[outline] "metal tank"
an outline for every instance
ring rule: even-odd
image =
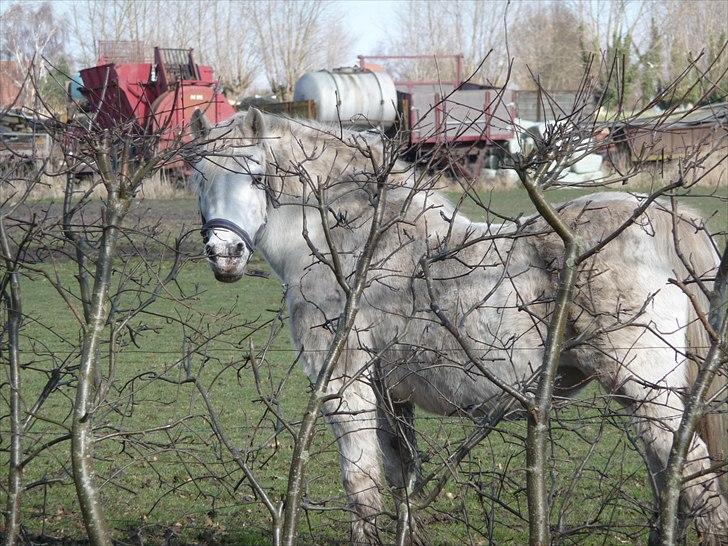
[[[388,73],[353,67],[347,67],[330,70],[321,70],[304,74],[296,83],[294,91],[294,101],[304,101],[313,100],[316,105],[316,120],[337,123],[341,120],[344,125],[355,128],[369,128],[375,125],[386,130],[393,125],[397,117],[397,93],[394,82]]]

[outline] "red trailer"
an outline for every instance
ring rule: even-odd
[[[95,114],[97,123],[108,129],[125,123],[141,135],[162,131],[158,149],[164,149],[179,140],[186,141],[190,139],[189,124],[193,112],[198,108],[204,110],[211,123],[218,123],[233,116],[235,112],[220,90],[211,67],[194,63],[193,49],[177,49],[154,47],[154,59],[150,62],[143,58],[144,52],[136,43],[120,42],[104,42],[99,44],[99,65],[79,71],[83,82],[83,91],[89,102],[90,111]],[[169,166],[177,169],[184,168],[181,160]]]
[[[428,148],[443,150],[452,160],[454,153],[458,168],[468,175],[477,176],[486,162],[495,167],[507,148],[507,141],[515,137],[513,120],[516,115],[515,91],[481,85],[463,81],[463,55],[451,55],[358,56],[361,69],[371,68],[370,60],[387,61],[429,61],[451,58],[455,63],[455,72],[451,81],[419,81],[395,79],[398,101],[404,127],[414,148],[420,153],[427,153]]]

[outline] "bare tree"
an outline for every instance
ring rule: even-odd
[[[537,78],[543,88],[547,90],[577,90],[581,85],[584,73],[584,60],[582,51],[574,45],[589,41],[584,35],[587,30],[586,26],[572,7],[564,3],[531,2],[518,19],[518,24],[513,24],[509,34],[511,53],[514,57],[514,83],[523,87],[533,86],[533,77]]]
[[[637,59],[635,55],[635,44],[638,40],[638,31],[647,31],[647,3],[642,0],[630,3],[625,0],[599,1],[591,3],[576,3],[575,8],[589,29],[584,40],[580,41],[580,46],[585,57],[591,55],[599,61],[593,65],[594,75],[600,83],[599,92],[604,98],[604,105],[609,108],[629,108],[638,102],[638,72]]]
[[[203,49],[206,61],[212,65],[219,77],[227,96],[232,99],[240,98],[252,90],[262,69],[261,52],[256,45],[253,19],[248,12],[252,5],[244,2],[230,2],[224,3],[219,1],[212,4],[206,3],[205,9],[210,11],[211,26],[216,30],[207,37],[206,44]]]
[[[8,380],[10,391],[9,401],[10,419],[10,450],[7,495],[5,515],[5,543],[9,546],[17,542],[20,531],[20,511],[23,489],[24,429],[21,402],[21,379],[20,334],[23,317],[19,264],[27,244],[32,238],[30,229],[13,253],[8,232],[7,219],[27,197],[27,193],[21,193],[20,198],[15,200],[8,199],[0,209],[0,250],[5,269],[3,277],[0,282],[3,308],[5,314],[3,334],[0,338],[0,353],[5,349],[6,355],[0,354],[8,362]]]
[[[106,40],[127,40],[142,43],[151,59],[152,46],[193,48],[198,61],[212,66],[222,86],[229,94],[229,99],[235,99],[250,90],[260,67],[259,51],[254,42],[254,34],[249,10],[253,6],[249,2],[217,0],[208,3],[200,0],[184,2],[147,2],[135,0],[115,0],[108,2],[93,0],[85,0],[74,13],[74,30],[76,36],[82,36],[77,45],[81,52],[83,66],[91,66],[97,59],[96,43]]]
[[[0,55],[6,60],[14,61],[19,70],[9,72],[6,76],[15,76],[17,86],[22,88],[22,96],[19,105],[28,105],[37,111],[41,104],[35,101],[37,89],[32,82],[40,82],[47,73],[49,66],[46,61],[56,63],[65,56],[67,37],[67,21],[55,10],[50,2],[44,2],[36,6],[17,2],[11,5],[0,16],[0,26],[3,30],[0,34]],[[32,80],[27,79],[28,74],[32,74]]]
[[[506,35],[506,20],[513,20],[521,6],[504,2],[493,2],[489,3],[469,0],[459,0],[451,2],[431,2],[424,0],[410,0],[397,5],[397,31],[386,48],[389,54],[464,54],[465,73],[470,74],[479,67],[482,68],[473,80],[476,83],[502,84],[507,76],[508,55],[503,46]],[[408,78],[433,81],[454,79],[454,67],[430,62],[410,63],[401,69],[402,75]]]
[[[93,65],[97,60],[98,53],[97,46],[99,41],[110,40],[110,41],[125,40],[140,42],[154,41],[163,36],[169,20],[169,15],[174,16],[174,8],[166,3],[137,2],[133,0],[113,0],[109,2],[101,2],[94,0],[86,0],[73,11],[73,33],[76,40],[76,47],[80,52],[79,63],[84,67]]]
[[[123,236],[125,219],[142,183],[181,152],[181,141],[171,142],[163,151],[157,148],[159,137],[167,128],[163,123],[156,134],[142,134],[129,122],[122,120],[114,127],[99,127],[92,115],[74,120],[71,127],[48,115],[49,110],[43,103],[37,112],[38,121],[64,151],[66,161],[56,170],[42,166],[13,186],[12,171],[3,171],[2,187],[4,200],[0,215],[0,248],[6,269],[1,283],[8,335],[6,340],[11,388],[10,404],[12,433],[7,513],[8,544],[15,542],[20,528],[20,497],[27,486],[22,483],[23,471],[30,461],[56,444],[70,442],[70,459],[75,487],[87,535],[92,544],[112,544],[98,487],[94,463],[94,449],[97,444],[97,413],[106,403],[115,370],[115,357],[110,357],[108,376],[101,371],[102,349],[107,334],[112,354],[116,351],[131,319],[156,300],[165,284],[174,281],[179,263],[178,253],[167,276],[152,289],[138,294],[140,299],[129,308],[118,308],[118,290],[124,290],[112,278],[119,255],[119,241]],[[22,319],[19,277],[30,272],[41,275],[49,281],[67,304],[69,314],[79,325],[79,344],[74,352],[79,364],[69,371],[63,363],[54,372],[40,393],[28,393],[29,397],[38,396],[34,403],[21,392],[20,365]],[[72,291],[53,272],[27,263],[27,248],[31,243],[51,252],[52,241],[31,239],[36,222],[16,221],[21,231],[9,232],[7,225],[35,188],[49,178],[54,182],[65,181],[65,193],[60,223],[44,225],[46,229],[60,228],[71,258],[77,268],[78,304],[68,296]],[[64,432],[27,453],[21,447],[26,434],[38,418],[36,414],[52,395],[64,390],[60,385],[62,376],[72,383],[71,405]],[[98,190],[104,192],[98,226],[79,218]],[[78,189],[73,174],[79,160],[95,173],[89,187]],[[33,86],[39,85],[30,72],[26,80]]]
[[[271,1],[255,1],[250,5],[249,16],[253,22],[256,40],[255,45],[260,55],[271,90],[280,95],[281,100],[291,100],[296,80],[308,70],[339,65],[346,59],[351,41],[345,30],[340,16],[336,13],[334,4],[326,0],[304,0],[297,2]]]
[[[651,4],[653,16],[661,22],[660,31],[663,54],[661,58],[661,76],[663,82],[671,82],[677,79],[686,69],[690,69],[688,77],[680,78],[680,84],[666,100],[667,104],[676,99],[684,100],[686,104],[694,103],[699,100],[708,87],[714,86],[718,89],[711,96],[713,103],[725,100],[727,90],[725,79],[721,77],[727,66],[726,55],[719,53],[728,39],[723,22],[728,16],[728,6],[722,2],[704,2],[685,5],[678,2],[659,3]],[[695,36],[700,36],[702,40],[696,41]],[[705,71],[710,65],[712,70]]]

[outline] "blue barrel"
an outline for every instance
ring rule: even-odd
[[[71,100],[78,103],[85,102],[86,98],[83,94],[81,90],[83,86],[83,82],[81,77],[80,72],[76,72],[71,76],[70,81],[68,85],[68,93]]]

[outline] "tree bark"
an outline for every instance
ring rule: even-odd
[[[6,328],[8,341],[8,356],[9,366],[8,370],[10,394],[9,402],[10,408],[10,427],[11,439],[8,478],[8,493],[6,505],[5,524],[5,537],[4,544],[10,546],[16,542],[20,529],[20,504],[23,487],[22,483],[23,473],[23,453],[22,440],[24,428],[22,422],[20,411],[20,396],[21,388],[19,342],[19,335],[22,319],[21,298],[20,285],[17,270],[17,261],[12,259],[3,217],[0,217],[0,243],[7,271],[6,276],[7,284],[2,294],[7,312]]]
[[[110,190],[104,219],[103,234],[95,271],[94,284],[89,316],[84,333],[77,388],[72,418],[72,463],[74,480],[84,522],[90,543],[96,546],[112,546],[99,492],[94,483],[92,462],[93,448],[94,372],[98,363],[98,348],[107,317],[107,303],[113,265],[113,259],[119,234],[119,225],[123,219],[128,208],[128,201],[119,197],[115,192]]]
[[[533,546],[546,546],[551,544],[550,525],[549,521],[550,507],[546,478],[548,466],[548,441],[550,429],[550,415],[556,375],[564,342],[564,336],[568,318],[568,309],[572,302],[580,261],[581,245],[578,237],[563,221],[556,211],[546,200],[542,191],[526,172],[520,171],[519,176],[531,199],[541,216],[554,230],[564,243],[563,265],[559,273],[559,284],[554,307],[549,323],[547,336],[537,389],[532,399],[526,404],[527,416],[527,435],[526,448],[527,470],[527,497],[529,512],[529,543]]]

